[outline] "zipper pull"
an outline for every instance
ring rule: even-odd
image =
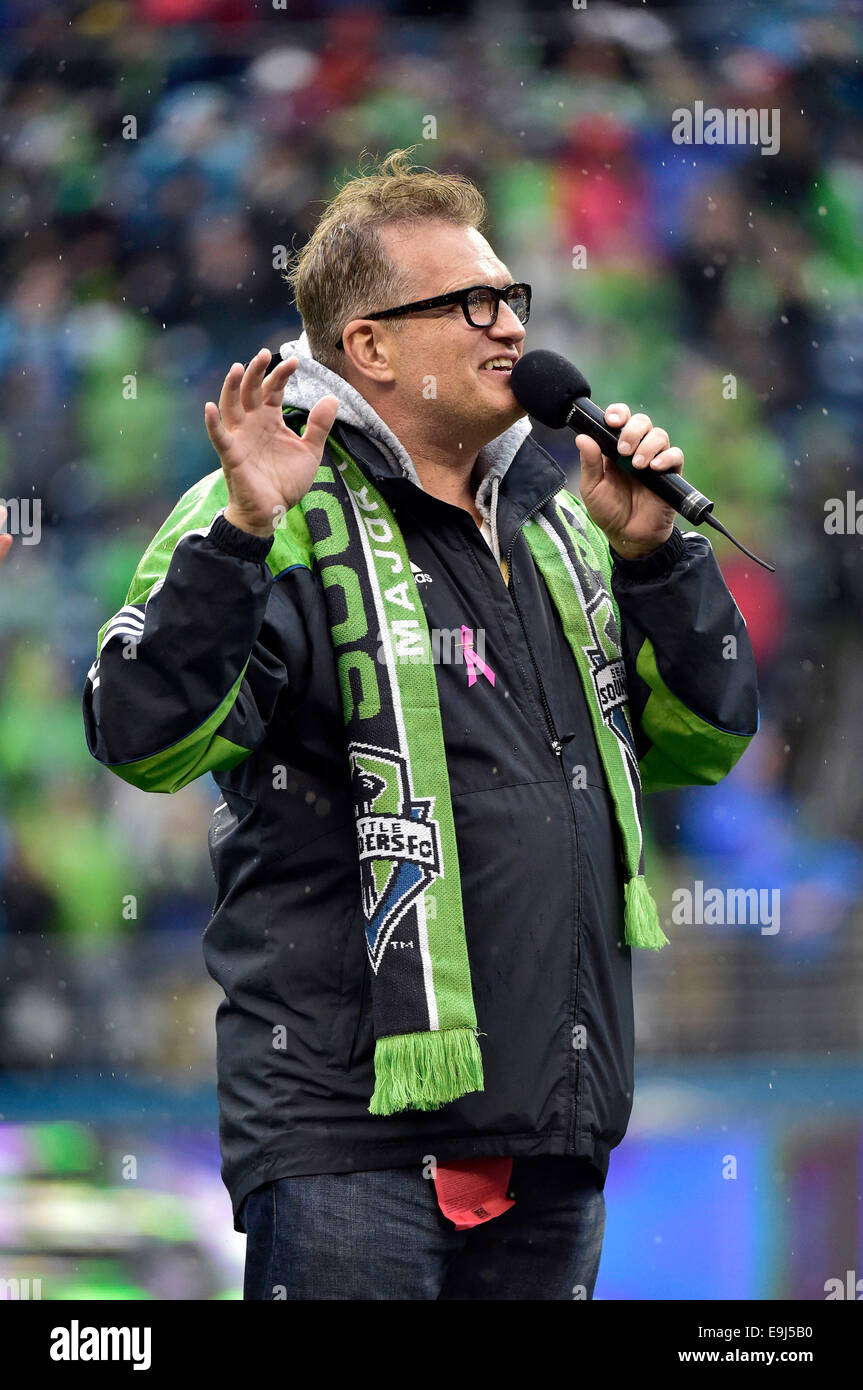
[[[561,756],[562,748],[561,742],[555,739],[551,739],[551,745],[553,750],[557,756]]]

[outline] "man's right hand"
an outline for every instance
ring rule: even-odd
[[[220,459],[227,483],[229,502],[224,513],[227,522],[251,534],[269,537],[286,511],[291,509],[310,489],[322,457],[325,441],[337,415],[338,401],[335,396],[324,396],[311,410],[304,435],[300,437],[285,424],[281,408],[285,384],[299,363],[295,356],[281,363],[263,380],[272,355],[262,348],[244,371],[242,363],[234,363],[225,378],[218,406],[208,400],[204,413],[208,435]]]

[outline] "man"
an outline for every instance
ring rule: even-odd
[[[524,344],[530,297],[482,237],[483,198],[468,180],[414,169],[399,152],[335,197],[290,272],[305,333],[268,375],[269,351],[231,368],[204,421],[222,465],[183,497],[143,557],[122,610],[104,626],[83,699],[90,752],[120,776],[148,790],[171,792],[210,770],[222,791],[209,834],[218,901],[203,943],[208,969],[226,992],[217,1020],[223,1170],[238,1230],[247,1232],[246,1298],[553,1299],[592,1298],[604,1228],[603,1188],[611,1150],[625,1135],[633,1097],[631,942],[664,942],[642,872],[638,759],[648,787],[720,780],[741,754],[758,725],[755,669],[745,627],[703,536],[674,529],[673,512],[580,436],[582,504],[566,490],[564,472],[533,440],[508,378]],[[684,460],[663,429],[621,403],[607,410],[637,468],[681,470]],[[427,643],[410,669],[395,654],[419,631]],[[389,715],[408,741],[383,747]],[[572,637],[582,619],[594,645]]]

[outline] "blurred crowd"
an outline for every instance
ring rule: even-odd
[[[732,927],[675,928],[680,961],[693,960],[689,987],[706,989],[718,931],[726,961],[748,961],[753,971],[819,970],[825,1016],[832,1015],[825,962],[863,982],[859,932],[863,858],[861,535],[825,530],[828,499],[863,495],[859,434],[863,324],[863,119],[860,12],[809,5],[651,7],[593,2],[581,10],[503,1],[445,12],[402,4],[269,6],[196,0],[8,5],[0,61],[0,499],[39,506],[40,534],[15,538],[0,574],[0,1053],[11,1066],[98,1057],[100,1043],[49,1021],[60,1009],[133,984],[130,943],[156,934],[200,936],[214,900],[205,836],[218,792],[210,776],[169,798],[130,789],[89,759],[81,723],[80,696],[100,626],[122,603],[139,557],[184,490],[218,465],[202,417],[231,363],[295,337],[300,325],[280,272],[287,252],[307,236],[337,180],[356,170],[360,154],[413,145],[417,162],[470,174],[488,196],[492,245],[535,294],[527,346],[556,348],[584,369],[597,401],[624,400],[647,411],[685,449],[687,473],[742,542],[777,566],[771,575],[709,533],[757,649],[762,695],[761,733],[724,786],[653,798],[651,876],[667,918],[672,888],[694,881],[782,890],[783,930],[773,939]],[[676,145],[672,111],[694,105],[779,110],[780,150],[769,157],[751,145]],[[662,1031],[671,976],[663,954],[648,964],[645,1025],[659,1050],[696,1036]],[[539,430],[541,441],[577,476],[577,454],[566,438]],[[742,1006],[739,973],[730,968],[714,1016]],[[43,999],[44,1027],[20,1003],[27,988]],[[199,990],[204,967],[190,964],[179,989]],[[775,1035],[753,1045],[794,1045],[778,1016]],[[147,1062],[140,1031],[121,1056]],[[113,1056],[112,1025],[106,1022],[103,1055]]]

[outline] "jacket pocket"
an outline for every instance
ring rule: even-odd
[[[370,966],[368,962],[364,930],[365,921],[361,906],[357,905],[348,915],[347,926],[343,923],[337,948],[341,954],[341,967],[338,977],[338,986],[334,1004],[334,1018],[326,1040],[328,1055],[327,1064],[343,1071],[350,1070],[363,1043],[368,1046],[368,1037],[371,1033],[370,1002]]]

